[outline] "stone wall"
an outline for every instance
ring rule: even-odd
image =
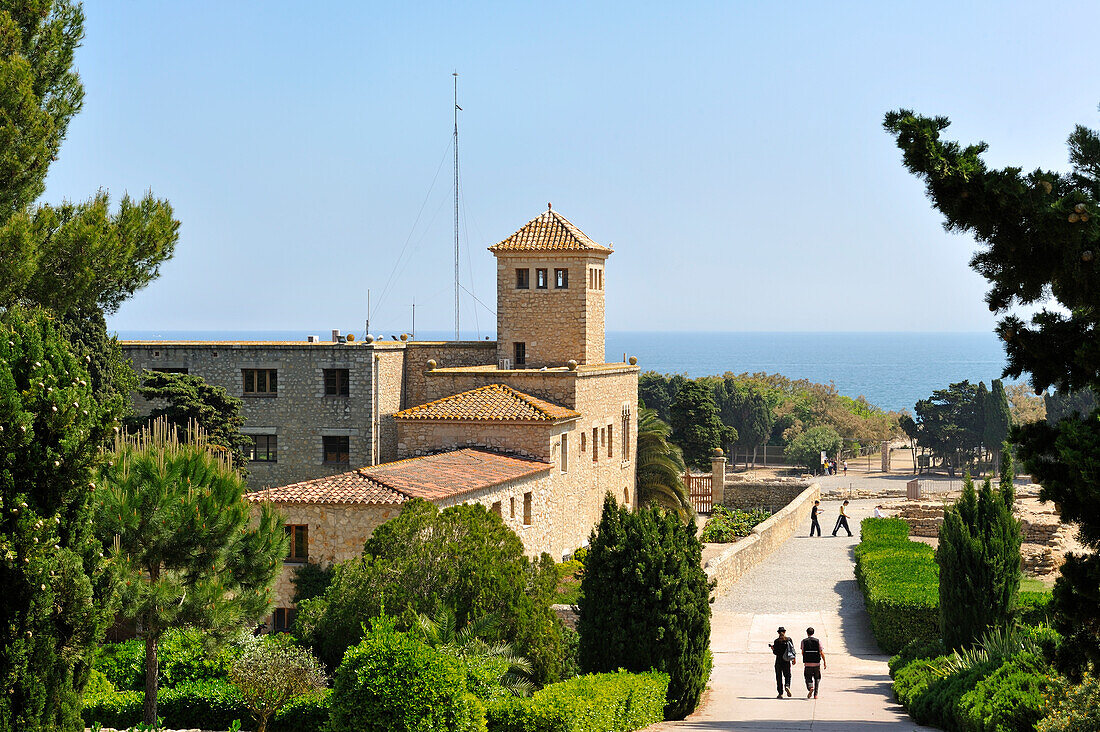
[[[554,514],[552,509],[555,499],[554,493],[555,487],[554,475],[556,471],[551,470],[547,472],[456,497],[435,502],[441,509],[453,505],[478,503],[490,510],[495,510],[494,504],[500,502],[500,514],[505,524],[519,536],[523,543],[525,553],[534,558],[545,552],[553,553],[555,527],[553,523]],[[527,492],[532,494],[531,523],[524,523],[524,497]]]
[[[729,508],[748,510],[763,508],[773,512],[790,503],[810,485],[808,481],[797,479],[778,479],[766,481],[742,481],[727,475],[724,490],[723,505]]]
[[[750,535],[732,544],[720,554],[706,562],[704,569],[709,579],[717,583],[713,595],[723,594],[749,570],[769,555],[797,531],[808,526],[810,512],[814,501],[819,498],[819,489],[816,483],[805,488],[788,504],[765,521],[755,527]]]
[[[497,252],[497,359],[506,358],[514,362],[514,343],[525,343],[527,367],[561,366],[572,359],[581,364],[603,363],[604,357],[604,291],[590,286],[590,268],[602,271],[607,252],[578,252],[543,253],[525,252]],[[554,269],[568,269],[568,288],[556,288]],[[516,269],[526,269],[529,274],[529,288],[517,289]],[[546,289],[538,289],[536,273],[540,269],[547,270],[548,281]]]
[[[551,442],[552,423],[483,422],[431,421],[400,418],[397,422],[397,458],[401,459],[465,447],[484,447],[490,449],[517,454],[551,463],[554,457]]]

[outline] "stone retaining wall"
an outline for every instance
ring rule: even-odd
[[[749,570],[769,555],[801,527],[805,529],[809,524],[809,515],[814,501],[818,499],[820,494],[819,486],[815,483],[802,490],[784,507],[753,529],[750,535],[734,543],[717,556],[706,562],[704,569],[709,579],[717,583],[712,593],[716,595],[723,594]],[[727,497],[730,490],[727,486]]]
[[[811,484],[807,481],[800,479],[776,479],[765,481],[744,481],[726,478],[722,506],[749,511],[758,508],[765,508],[774,513],[794,500]]]

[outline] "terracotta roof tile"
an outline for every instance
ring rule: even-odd
[[[488,248],[491,251],[584,251],[611,252],[611,249],[596,243],[558,212],[548,209],[525,225],[511,236]]]
[[[350,504],[373,505],[399,504],[415,497],[434,500],[463,494],[549,471],[552,467],[549,463],[473,448],[466,448],[433,455],[408,459],[246,494],[246,499],[254,503],[267,502],[286,504]]]
[[[580,417],[578,412],[529,395],[502,384],[491,384],[397,412],[394,417],[400,419],[423,420],[489,421],[542,421],[553,422]]]

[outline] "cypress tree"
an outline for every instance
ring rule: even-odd
[[[0,731],[81,730],[81,699],[95,647],[112,615],[114,589],[111,574],[92,528],[92,481],[100,447],[121,406],[118,401],[96,403],[84,365],[69,351],[56,323],[42,312],[13,308],[0,315],[0,645]]]
[[[962,650],[974,644],[988,629],[1005,627],[1012,619],[1021,578],[1020,555],[1021,534],[1019,522],[1012,515],[1011,508],[1014,495],[1012,489],[994,491],[990,478],[985,480],[977,493],[969,474],[964,481],[963,493],[953,506],[945,509],[944,521],[940,528],[936,559],[939,566],[939,584],[941,631],[945,645],[952,650]]]
[[[988,450],[992,451],[994,464],[1002,463],[1002,445],[1008,437],[1011,427],[1011,407],[1002,380],[996,378],[992,383],[992,388],[983,405],[984,416],[983,433],[983,442]]]
[[[635,673],[655,669],[671,676],[665,712],[667,719],[682,719],[696,707],[709,677],[711,661],[709,652],[710,624],[709,585],[701,566],[701,550],[694,521],[685,525],[675,513],[663,511],[653,504],[634,512],[618,506],[608,493],[599,524],[592,534],[586,559],[579,613],[579,661],[584,672],[612,672],[621,668]]]

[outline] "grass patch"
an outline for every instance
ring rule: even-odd
[[[558,572],[558,582],[554,597],[553,604],[561,604],[574,605],[579,603],[580,595],[581,578],[583,573],[583,563],[577,560],[572,559],[556,565]]]

